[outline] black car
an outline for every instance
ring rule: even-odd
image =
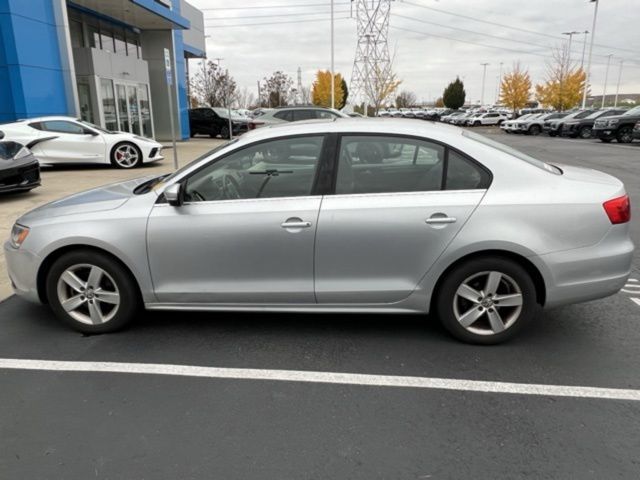
[[[633,130],[636,122],[640,120],[640,106],[637,106],[632,109],[627,111],[623,114],[600,119],[596,120],[593,129],[593,136],[600,139],[603,142],[608,143],[615,139],[620,143],[629,143],[633,141],[634,135]]]
[[[636,139],[640,139],[640,120],[638,120],[635,125],[633,132],[633,138]]]
[[[228,110],[224,108],[212,107],[202,107],[189,110],[189,122],[191,135],[192,137],[198,134],[204,134],[214,138],[219,135],[225,139],[229,138],[229,117]],[[231,118],[233,135],[238,135],[248,130],[248,119],[240,117],[235,117],[232,112]]]
[[[543,127],[543,129],[549,136],[554,137],[560,134],[562,130],[563,124],[569,121],[575,120],[579,120],[587,117],[596,111],[593,110],[578,110],[570,113],[566,116],[562,118],[550,120],[545,120]]]
[[[41,185],[39,163],[28,148],[25,148],[22,144],[11,141],[0,141],[0,192],[29,191]],[[0,140],[4,139],[4,133],[0,132]]]
[[[592,137],[592,130],[596,119],[612,116],[619,115],[625,112],[625,110],[619,109],[606,109],[602,110],[599,110],[584,118],[580,119],[574,119],[564,122],[562,126],[561,135],[576,138],[580,138],[587,139]]]

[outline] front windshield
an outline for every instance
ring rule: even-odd
[[[560,169],[535,158],[525,154],[513,148],[490,139],[485,136],[465,130],[462,134],[467,137],[478,142],[496,149],[502,152],[513,156],[530,164],[554,174],[561,174]]]
[[[213,109],[218,116],[223,117],[227,117],[229,113],[227,109],[217,107],[213,108]]]
[[[640,115],[640,106],[637,106],[624,113],[623,115]]]
[[[82,120],[78,120],[78,122],[82,124],[98,131],[102,133],[108,134],[112,134],[115,133],[115,132],[104,129],[103,128],[89,122]]]

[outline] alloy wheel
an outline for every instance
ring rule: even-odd
[[[473,275],[464,280],[457,289],[453,301],[453,312],[458,323],[469,332],[479,335],[493,335],[501,333],[516,323],[522,311],[523,305],[523,296],[521,288],[514,279],[503,273],[496,271],[485,271]]]
[[[582,139],[586,139],[591,138],[592,134],[592,129],[589,127],[583,127],[580,131],[580,136]]]
[[[70,317],[81,323],[91,325],[97,325],[109,322],[117,313],[121,299],[119,290],[113,278],[104,270],[97,266],[89,264],[76,264],[66,269],[60,276],[57,283],[57,293],[60,304]]]
[[[128,144],[124,144],[116,148],[114,155],[115,160],[118,165],[123,168],[131,168],[138,164],[139,155],[137,149],[132,145]]]

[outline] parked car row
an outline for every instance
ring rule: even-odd
[[[561,112],[530,114],[503,123],[500,128],[506,133],[520,133],[532,135],[538,135],[544,133],[552,137],[558,136],[584,139],[595,138],[607,143],[615,139],[618,143],[630,143],[634,138],[638,138],[638,122],[640,122],[640,107],[636,107],[630,110],[615,108],[580,110]]]

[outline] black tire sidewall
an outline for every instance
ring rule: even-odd
[[[111,164],[118,169],[129,170],[136,168],[142,165],[142,153],[139,147],[135,144],[127,141],[128,142],[121,142],[115,145],[112,150],[110,156]],[[124,145],[128,145],[133,146],[136,150],[138,154],[138,158],[135,164],[129,167],[126,167],[119,165],[115,159],[115,155],[116,151],[119,147]]]
[[[578,136],[583,139],[587,139],[592,137],[591,136],[592,129],[588,127],[582,127],[579,132]],[[587,136],[584,135],[585,132],[589,131],[589,135]]]
[[[97,334],[117,331],[132,321],[141,304],[138,288],[130,273],[117,261],[102,253],[88,250],[79,251],[66,253],[56,260],[48,271],[46,279],[46,293],[50,306],[58,318],[67,325],[77,331],[88,334]],[[104,324],[96,325],[90,325],[79,322],[68,315],[60,303],[57,293],[57,283],[59,278],[66,269],[73,265],[84,263],[95,265],[106,271],[114,280],[120,294],[120,302],[119,309],[113,319]]]
[[[514,261],[501,257],[485,257],[472,259],[457,266],[447,273],[436,294],[435,304],[437,316],[444,327],[456,338],[466,343],[488,345],[501,343],[515,336],[533,320],[540,310],[540,306],[536,299],[536,288],[530,276],[524,268]],[[511,277],[520,287],[523,295],[523,307],[519,317],[513,325],[499,334],[489,335],[481,335],[470,332],[460,325],[453,312],[453,302],[456,291],[464,280],[475,274],[484,271],[498,271]]]

